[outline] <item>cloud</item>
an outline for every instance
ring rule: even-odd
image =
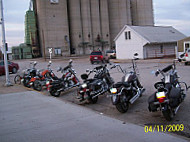
[[[20,23],[5,23],[5,26],[6,32],[15,31],[24,31],[25,27],[24,28],[24,24]]]
[[[153,2],[154,7],[155,25],[168,26],[172,26],[183,33],[188,36],[190,36],[190,0],[180,0],[176,1],[170,0],[154,0]]]
[[[170,19],[157,19],[156,21],[156,25],[159,26],[172,26],[184,34],[188,36],[190,36],[190,21],[186,20],[182,20]]]

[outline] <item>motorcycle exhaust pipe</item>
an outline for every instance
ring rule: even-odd
[[[137,93],[134,97],[129,100],[129,101],[132,105],[140,96],[140,93]]]
[[[104,90],[103,91],[92,97],[92,99],[93,99],[98,96],[107,91]]]
[[[144,87],[143,89],[138,91],[138,92],[134,97],[129,100],[129,101],[132,105],[140,96],[145,90]]]

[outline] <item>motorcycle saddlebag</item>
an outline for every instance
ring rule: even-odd
[[[157,101],[155,94],[151,94],[153,95],[149,96],[148,100],[148,104],[149,104],[148,108],[151,113],[151,111],[154,112],[158,110],[156,109],[160,106],[158,105],[156,105],[153,103]]]
[[[178,106],[180,103],[180,97],[181,93],[180,95],[181,90],[178,88],[176,88],[172,87],[172,88],[169,95],[169,102],[171,103],[169,103],[171,107],[175,107],[174,108]]]

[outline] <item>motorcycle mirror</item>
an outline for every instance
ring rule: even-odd
[[[38,65],[37,64],[36,60],[35,62],[34,60],[34,66]]]
[[[158,70],[155,72],[155,76],[158,76],[159,75],[159,71]]]
[[[90,72],[90,70],[88,69],[86,69],[86,72]]]
[[[72,64],[73,60],[71,58],[69,61],[69,64]]]

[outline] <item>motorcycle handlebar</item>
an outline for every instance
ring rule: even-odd
[[[173,68],[173,65],[170,65],[168,66],[163,69],[162,68],[162,72],[166,73],[167,72]]]

